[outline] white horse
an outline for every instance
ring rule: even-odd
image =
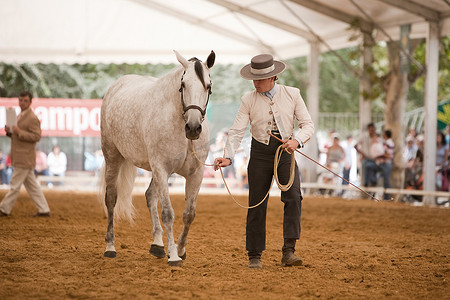
[[[153,226],[153,240],[149,253],[159,258],[165,257],[163,238],[163,232],[158,213],[158,200],[161,206],[161,218],[167,233],[169,265],[182,267],[189,228],[195,217],[196,200],[203,177],[204,165],[198,161],[205,161],[208,153],[209,145],[209,128],[205,115],[211,89],[210,70],[215,60],[215,54],[212,50],[205,63],[195,58],[187,60],[174,51],[181,66],[176,68],[160,79],[135,75],[126,75],[117,80],[108,90],[104,98],[101,110],[101,140],[105,163],[101,178],[104,193],[100,197],[105,200],[108,222],[105,240],[107,245],[103,256],[112,258],[116,256],[113,227],[114,217],[126,217],[132,220],[134,216],[131,194],[136,174],[136,166],[152,172],[152,180],[145,194]],[[168,179],[174,172],[186,178],[185,193],[185,209],[183,215],[184,225],[176,245],[173,232],[174,212],[169,198]]]

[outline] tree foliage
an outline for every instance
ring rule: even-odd
[[[372,107],[376,111],[384,111],[384,106],[386,80],[389,76],[389,63],[386,44],[385,42],[379,42],[373,48],[374,62],[367,68],[371,81],[371,90],[362,92],[364,97],[373,101]],[[418,62],[424,69],[420,68],[411,62],[411,68],[408,78],[411,85],[409,89],[406,109],[409,110],[424,106],[424,86],[426,75],[426,42],[424,38],[420,40],[412,40],[411,54],[414,60]],[[450,98],[450,85],[447,83],[450,82],[450,35],[440,39],[438,85],[438,101],[442,101]],[[356,25],[350,29],[355,31],[353,38],[360,37],[360,30]],[[360,56],[360,50],[355,48],[352,56],[356,58]]]
[[[109,86],[118,78],[126,74],[138,74],[159,77],[175,66],[159,64],[154,65],[148,64],[143,65],[135,64],[131,65],[125,64],[77,64],[71,65],[63,64],[59,65],[53,64],[6,64],[2,63],[0,66],[0,97],[15,97],[21,90],[29,90],[36,96],[44,98],[54,98],[95,99],[102,98]]]
[[[178,64],[76,64],[72,65],[62,64],[10,64],[0,63],[0,97],[16,97],[21,90],[30,90],[36,97],[49,98],[60,98],[93,99],[102,98],[113,81],[126,74],[137,74],[161,77]],[[319,111],[324,112],[357,112],[359,108],[359,80],[346,64],[359,69],[359,51],[356,47],[335,51],[341,58],[332,53],[323,53],[320,58],[319,99]],[[225,65],[216,64],[211,71],[211,76],[213,83],[213,93],[210,101],[214,103],[239,105],[242,95],[253,88],[252,82],[241,78],[239,72],[242,65],[231,64]],[[374,48],[374,62],[369,69],[373,83],[371,91],[366,96],[374,100],[375,111],[381,112],[384,108],[384,93],[382,80],[388,73],[388,62],[385,43],[378,43]],[[307,87],[308,81],[307,62],[305,57],[286,60],[288,67],[279,77],[279,83],[300,88],[303,97],[307,99]],[[446,37],[441,40],[439,71],[439,100],[450,99],[450,37]],[[415,83],[411,86],[408,98],[407,110],[423,106],[424,84],[424,75],[418,77]],[[425,45],[423,41],[413,53],[414,58],[422,64],[425,64]],[[412,64],[411,76],[417,75],[419,70]],[[344,65],[342,59],[346,61]]]
[[[450,36],[446,36],[440,40],[439,54],[438,89],[438,101],[442,101],[450,99]],[[426,42],[422,41],[414,53],[414,58],[418,61],[423,65],[425,65],[426,53]],[[423,96],[426,76],[420,76],[415,82],[413,88],[416,92]],[[412,72],[417,73],[416,67],[413,66]]]

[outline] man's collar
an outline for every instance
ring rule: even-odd
[[[273,98],[276,93],[278,89],[278,87],[277,83],[274,83],[274,85],[272,89],[268,91],[263,93],[263,94],[267,96],[271,99],[273,99]]]

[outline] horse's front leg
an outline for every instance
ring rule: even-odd
[[[162,200],[161,217],[166,230],[168,241],[168,255],[169,257],[168,262],[170,266],[183,266],[182,259],[178,256],[177,245],[174,241],[173,227],[174,219],[174,211],[171,205],[169,198],[167,197]]]
[[[189,230],[191,225],[194,220],[196,213],[196,202],[197,198],[200,188],[203,177],[203,167],[194,174],[186,177],[185,196],[186,194],[185,205],[185,210],[183,214],[183,228],[181,233],[178,239],[178,255],[184,259],[186,258],[185,248],[187,244],[187,238]]]
[[[158,202],[158,197],[156,196],[156,192],[155,187],[156,185],[153,180],[152,180],[145,194],[147,203],[147,206],[149,210],[152,222],[152,228],[153,242],[151,245],[149,252],[158,258],[164,258],[165,256],[164,246],[163,239],[163,230],[159,219],[159,215],[157,206]]]
[[[152,182],[154,179],[155,189],[155,196],[159,199],[161,204],[161,216],[162,222],[166,230],[167,237],[168,241],[168,253],[169,259],[168,261],[170,266],[182,266],[182,259],[178,255],[177,246],[174,241],[173,227],[174,219],[174,211],[170,202],[169,196],[168,183],[168,175],[153,171],[153,175]]]

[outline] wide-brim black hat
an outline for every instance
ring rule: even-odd
[[[246,65],[240,70],[240,74],[244,79],[251,80],[259,80],[273,77],[283,72],[286,67],[285,63],[273,59],[272,55],[268,54],[263,54],[255,56],[251,59],[251,63]]]

